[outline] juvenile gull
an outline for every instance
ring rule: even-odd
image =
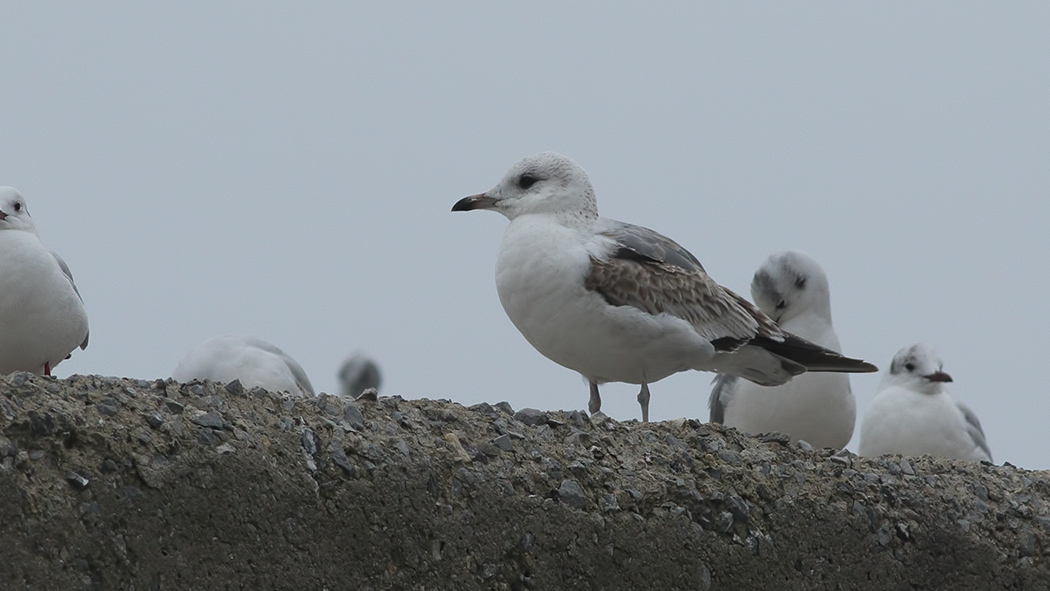
[[[785,332],[752,304],[714,282],[693,255],[672,240],[646,228],[599,217],[593,189],[585,172],[569,158],[549,152],[525,158],[514,165],[494,189],[459,200],[451,210],[493,209],[511,220],[497,255],[496,280],[498,295],[507,315],[527,340],[544,356],[583,375],[590,383],[590,412],[600,411],[599,384],[616,381],[641,385],[638,397],[643,421],[648,421],[649,384],[677,372],[693,369],[737,375],[764,385],[779,385],[806,371],[878,371],[874,366],[827,350]]]
[[[992,456],[979,421],[974,412],[961,403],[954,401],[944,386],[953,379],[943,371],[942,361],[934,350],[922,343],[901,349],[896,355],[881,382],[878,393],[865,415],[862,423],[859,451],[860,455],[869,456],[892,454],[915,456],[926,454],[956,459],[992,461]]]
[[[356,398],[365,390],[371,388],[378,389],[381,383],[381,375],[377,364],[371,359],[359,353],[347,359],[340,369],[338,375],[341,386],[342,395]]]
[[[816,447],[844,448],[852,438],[855,422],[856,410],[848,376],[842,373],[807,373],[779,386],[762,386],[724,374],[717,377],[710,398],[710,420],[751,433],[781,432],[790,435],[793,440],[804,440]],[[807,255],[793,250],[772,254],[755,273],[751,286],[752,297],[759,309],[773,319],[783,330],[833,351],[841,352],[839,341],[832,324],[829,288],[826,274],[818,263]]]
[[[259,387],[272,392],[286,391],[294,395],[313,396],[314,390],[303,368],[293,359],[276,346],[257,338],[234,335],[224,335],[210,339],[188,353],[172,374],[172,378],[180,383],[195,380],[208,380],[223,383],[239,380],[245,388]]]
[[[46,376],[77,347],[87,348],[89,333],[87,315],[81,298],[67,265],[57,254],[46,249],[39,240],[33,219],[29,215],[24,198],[15,188],[4,186],[0,188],[0,375],[22,370]]]

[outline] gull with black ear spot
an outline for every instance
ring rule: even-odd
[[[848,376],[842,373],[806,373],[785,384],[774,386],[762,386],[727,374],[716,377],[709,402],[711,420],[750,433],[782,432],[791,436],[793,440],[804,440],[814,446],[840,449],[847,445],[853,434],[856,415],[855,403]],[[775,321],[783,330],[833,351],[842,351],[832,321],[828,280],[823,268],[811,257],[798,251],[785,251],[771,255],[756,272],[751,283],[751,295],[758,307]]]
[[[0,188],[0,375],[23,370],[40,375],[51,375],[51,370],[78,348],[87,348],[89,334],[87,314],[69,268],[59,255],[45,248],[40,241],[34,222],[27,209],[25,198],[15,188],[4,186]]]
[[[864,456],[899,454],[908,456],[931,455],[955,459],[992,461],[992,456],[979,420],[974,412],[962,403],[954,400],[947,392],[946,384],[954,380],[943,369],[943,362],[933,349],[921,343],[899,350],[881,382],[878,393],[866,413],[862,424],[859,453]]]
[[[643,421],[648,421],[649,385],[677,372],[689,370],[716,371],[772,386],[783,383],[807,371],[866,372],[877,370],[871,364],[851,359],[783,331],[765,313],[710,278],[696,258],[676,242],[648,228],[599,217],[593,186],[582,167],[564,156],[549,152],[530,156],[516,163],[496,186],[486,192],[459,200],[451,210],[491,209],[511,220],[497,254],[496,283],[499,298],[508,316],[525,338],[544,356],[583,375],[590,385],[589,411],[600,411],[599,385],[606,382],[623,382],[641,385],[638,397]]]

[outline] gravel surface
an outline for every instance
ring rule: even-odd
[[[794,445],[779,433],[750,437],[694,420],[643,424],[572,412],[513,409],[505,402],[464,407],[452,402],[365,396],[355,402],[341,397],[292,398],[232,384],[189,384],[84,376],[61,380],[18,374],[0,377],[0,589],[595,589],[1049,589],[1050,474],[1005,466],[892,456],[872,460]]]

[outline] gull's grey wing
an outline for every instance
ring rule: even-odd
[[[71,272],[67,264],[57,253],[52,251],[50,252],[69,281],[73,289],[77,296],[83,304],[83,299],[76,285]],[[83,351],[88,345],[90,332],[89,330],[80,346]]]
[[[591,271],[585,280],[586,288],[602,295],[613,306],[631,306],[654,315],[665,313],[688,321],[701,336],[711,341],[719,351],[733,351],[758,336],[783,342],[784,334],[775,323],[748,301],[719,285],[709,277],[697,259],[674,241],[654,231],[640,226],[610,221],[608,227],[598,234],[615,242],[612,252],[604,257],[592,256]]]
[[[67,278],[81,302],[83,303],[83,299],[78,290],[71,272],[67,264],[57,253],[52,251],[52,255]]]
[[[956,406],[962,411],[967,424],[967,431],[974,444],[982,450],[986,454],[989,461],[992,461],[992,455],[979,420],[976,414],[967,406],[960,402],[956,402]]]
[[[709,422],[716,423],[724,423],[725,410],[728,404],[728,401],[739,380],[738,377],[725,374],[717,374],[713,381],[713,387],[709,400],[710,418]]]
[[[615,222],[602,234],[616,241],[622,249],[628,249],[627,258],[631,258],[631,252],[649,261],[666,263],[688,271],[700,271],[706,273],[702,265],[696,257],[683,247],[671,239],[645,227],[619,222]]]
[[[311,395],[315,395],[315,392],[310,381],[301,365],[279,348],[263,340],[253,338],[249,338],[245,340],[250,344],[260,349],[280,356],[292,373],[298,385],[304,389]]]

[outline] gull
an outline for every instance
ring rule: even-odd
[[[68,266],[59,256],[42,245],[22,194],[12,187],[4,186],[0,188],[0,375],[24,370],[40,375],[51,375],[51,370],[79,346],[83,350],[88,344],[89,333],[87,315],[80,295]]]
[[[379,369],[375,362],[362,354],[356,354],[345,361],[338,374],[342,389],[342,395],[354,398],[358,397],[365,390],[371,388],[378,389],[382,380]]]
[[[763,386],[724,374],[717,377],[710,398],[710,420],[749,433],[781,432],[790,435],[794,441],[804,440],[814,446],[841,449],[852,439],[857,409],[848,376],[842,373],[807,373],[779,386]],[[832,324],[829,288],[826,274],[818,263],[808,255],[795,251],[786,251],[771,255],[756,272],[751,283],[751,294],[756,305],[785,331],[833,351],[841,352],[839,341]]]
[[[899,350],[881,382],[878,393],[866,413],[862,423],[859,450],[861,456],[874,456],[888,454],[915,456],[926,454],[956,459],[992,462],[992,456],[982,428],[976,414],[966,406],[953,400],[944,385],[953,379],[944,371],[941,359],[933,349],[921,343]]]
[[[239,380],[245,388],[259,387],[272,392],[286,391],[297,396],[314,396],[314,390],[303,368],[293,359],[277,347],[258,338],[234,335],[224,335],[210,339],[188,353],[172,374],[172,378],[180,383],[195,380],[208,380],[223,383]]]
[[[589,412],[600,411],[600,383],[623,382],[641,385],[638,397],[643,421],[648,421],[649,384],[678,372],[694,369],[737,375],[764,385],[779,385],[806,371],[878,371],[873,365],[845,357],[787,333],[752,304],[713,281],[696,258],[676,242],[648,228],[600,217],[591,183],[581,166],[563,156],[549,152],[527,157],[515,164],[498,184],[489,191],[459,200],[451,211],[491,209],[510,219],[497,256],[496,281],[498,296],[510,320],[534,348],[552,361],[580,373],[590,384]]]

